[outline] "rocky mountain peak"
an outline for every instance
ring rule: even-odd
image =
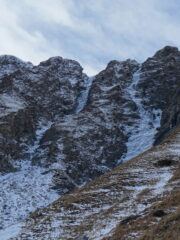
[[[0,64],[2,65],[15,64],[13,65],[22,64],[25,62],[20,59],[14,56],[10,55],[1,55],[0,58]]]
[[[172,56],[176,57],[174,56],[179,56],[180,58],[180,53],[177,47],[169,46],[165,46],[165,47],[155,53],[154,57],[157,58],[167,58],[171,56],[172,58]]]
[[[0,77],[7,76],[14,73],[15,72],[20,71],[24,71],[22,70],[28,71],[28,69],[32,69],[33,67],[32,63],[31,62],[27,62],[23,61],[20,59],[14,56],[8,55],[1,55],[0,58],[0,69],[1,67],[0,73]],[[0,81],[2,80],[1,78]]]
[[[111,69],[125,70],[129,69],[129,70],[134,67],[137,67],[139,64],[136,60],[128,59],[124,61],[121,61],[113,60],[109,62],[106,68],[106,70]]]
[[[40,62],[39,66],[44,66],[57,65],[61,64],[63,60],[63,58],[59,56],[55,57],[52,57],[47,60]]]
[[[37,66],[42,67],[42,66],[45,67],[54,67],[58,68],[60,67],[69,68],[69,70],[73,69],[76,70],[73,68],[78,68],[82,70],[83,70],[83,69],[79,63],[77,61],[68,59],[63,59],[62,57],[58,56],[54,57],[52,57],[45,61],[39,62],[41,63]]]

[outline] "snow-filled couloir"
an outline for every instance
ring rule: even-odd
[[[136,123],[132,126],[127,126],[125,127],[125,131],[128,136],[130,136],[126,144],[127,146],[127,152],[123,160],[125,161],[130,159],[134,157],[148,149],[153,145],[157,131],[160,126],[161,117],[162,111],[161,109],[150,109],[150,110],[144,107],[143,102],[143,98],[139,97],[137,86],[141,80],[141,64],[138,69],[133,75],[132,79],[132,83],[127,88],[127,94],[129,94],[131,99],[136,105],[139,117],[136,121]]]

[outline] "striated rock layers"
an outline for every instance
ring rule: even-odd
[[[83,73],[81,66],[75,61],[64,59],[60,57],[55,57],[41,63],[37,66],[22,61],[12,56],[0,56],[0,171],[4,173],[21,170],[19,162],[28,161],[33,165],[40,166],[53,173],[53,188],[60,193],[66,192],[95,178],[115,166],[123,160],[136,155],[153,145],[155,135],[159,138],[165,132],[180,122],[179,108],[180,76],[180,53],[177,48],[167,46],[148,59],[141,65],[134,60],[118,61],[111,61],[104,70],[91,79]],[[142,136],[142,132],[150,132],[151,136]],[[141,140],[140,148],[134,149],[134,145],[138,145]],[[160,130],[158,136],[156,130]]]

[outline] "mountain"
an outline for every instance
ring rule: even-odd
[[[13,56],[6,55],[0,56],[0,182],[1,186],[0,193],[0,227],[4,228],[20,221],[39,208],[46,206],[65,194],[79,188],[83,190],[82,186],[110,170],[119,164],[128,160],[149,149],[154,145],[160,144],[167,136],[180,122],[179,96],[180,90],[180,51],[175,47],[167,46],[160,50],[152,57],[147,59],[144,63],[140,64],[134,60],[118,61],[111,61],[103,71],[92,78],[83,73],[83,69],[76,61],[64,59],[60,57],[54,57],[35,66],[28,62],[23,61]],[[147,158],[144,169],[150,165],[150,159]],[[119,167],[123,170],[128,162]]]

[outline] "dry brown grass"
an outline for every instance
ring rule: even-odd
[[[142,198],[150,194],[151,193],[151,189],[150,188],[146,188],[140,192],[137,196],[136,199],[138,200],[142,200]]]
[[[140,236],[140,240],[171,240],[169,239],[176,240],[180,240],[180,206],[175,212],[175,213],[166,216],[161,219],[156,225],[152,227],[143,234],[141,238]]]
[[[147,240],[180,240],[180,191],[175,191],[169,196],[160,202],[155,204],[144,213],[146,215],[122,225],[121,223],[118,224],[112,236],[104,239],[105,240],[126,240],[130,239]],[[160,210],[160,209],[165,211],[166,215],[161,218],[157,219],[153,214],[156,210]],[[136,237],[134,237],[133,233],[137,233]]]

